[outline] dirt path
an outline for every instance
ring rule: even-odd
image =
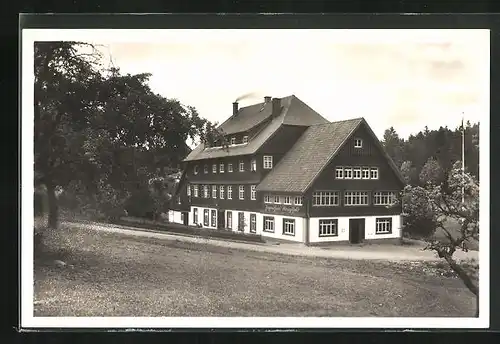
[[[329,247],[325,248],[315,247],[307,247],[301,244],[295,243],[283,243],[279,245],[254,244],[222,240],[201,238],[188,236],[171,234],[142,230],[137,230],[136,228],[95,223],[87,223],[65,222],[73,227],[82,228],[114,233],[120,233],[126,235],[160,239],[163,240],[174,240],[186,242],[209,244],[216,246],[253,251],[286,254],[290,255],[316,257],[362,260],[410,261],[436,261],[440,260],[434,252],[426,251],[422,250],[423,246],[401,246],[386,244],[377,244],[360,247],[349,246],[341,247]],[[478,258],[478,251],[472,251],[466,252],[458,251],[455,253],[456,259],[460,259]]]

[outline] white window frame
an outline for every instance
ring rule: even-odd
[[[251,185],[251,200],[256,200],[256,185]]]
[[[208,191],[208,185],[203,185],[203,194],[204,198],[209,198]]]
[[[239,185],[238,193],[239,199],[240,200],[244,200],[245,192],[245,190],[244,185]]]
[[[287,205],[291,205],[292,204],[291,200],[291,196],[284,196],[284,200],[283,204]]]
[[[230,200],[232,199],[232,187],[233,186],[229,185],[227,187],[227,199]]]
[[[369,195],[368,191],[345,191],[344,194],[344,206],[368,206],[369,204]],[[362,202],[364,200],[367,202]]]
[[[227,211],[226,218],[226,226],[228,229],[232,229],[232,213],[231,211]]]
[[[392,234],[392,218],[390,217],[382,217],[380,218],[376,218],[376,223],[375,234]]]
[[[251,171],[256,171],[257,169],[256,159],[252,159],[251,162]]]
[[[206,163],[204,166],[204,174],[208,174],[208,166]]]
[[[199,196],[199,192],[198,187],[200,186],[196,185],[193,185],[193,194],[195,198],[198,198]]]
[[[196,175],[198,174],[199,170],[199,169],[198,165],[195,165],[193,169],[193,174]]]
[[[216,185],[212,185],[212,198],[216,199],[217,197],[217,187]]]
[[[353,171],[352,167],[344,167],[344,179],[352,179],[353,175]]]
[[[241,160],[239,162],[239,172],[243,172],[245,171],[244,166],[244,162],[245,161]]]
[[[273,156],[268,155],[264,155],[266,156],[263,156],[263,169],[272,169],[273,167]]]
[[[276,204],[281,204],[281,197],[277,195],[276,196],[275,194],[273,203]]]
[[[248,142],[248,137],[246,134],[244,137],[243,135],[242,142],[243,144],[247,144]]]
[[[281,234],[286,235],[295,236],[295,219],[287,218],[283,218],[283,233]]]
[[[370,170],[370,179],[375,179],[375,180],[379,179],[379,171],[378,167],[371,167]]]
[[[224,163],[220,163],[219,166],[219,173],[224,173],[225,171],[225,167]]]
[[[213,164],[212,167],[212,173],[215,173],[213,174],[217,173],[217,164]]]
[[[250,215],[250,233],[256,233],[256,230],[257,226],[256,225],[257,221],[256,217],[257,218],[256,214],[252,213]]]
[[[217,227],[217,211],[213,209],[210,212],[210,223],[211,227]]]
[[[235,137],[231,137],[230,141],[230,145],[235,145],[236,143],[236,138]]]
[[[318,231],[319,237],[334,237],[338,236],[338,219],[319,219],[319,226]]]
[[[189,184],[187,184],[186,189],[186,194],[189,198],[191,195],[191,185]]]
[[[368,167],[363,167],[362,170],[362,179],[370,179],[370,168]]]
[[[244,212],[240,211],[238,213],[238,225],[237,227],[238,231],[244,232],[245,226],[245,219]]]
[[[264,203],[269,204],[273,203],[271,201],[271,195],[269,194],[265,194],[264,197]]]
[[[335,174],[335,178],[338,179],[344,179],[344,168],[342,167],[336,167]]]
[[[219,188],[219,197],[220,199],[224,199],[224,185],[220,185]]]
[[[193,222],[195,225],[198,224],[198,208],[193,208]]]
[[[312,199],[312,206],[315,207],[324,207],[339,206],[340,204],[340,193],[339,191],[331,190],[321,190],[313,192]]]
[[[229,172],[233,172],[233,167],[232,163],[228,163],[228,166],[227,171]]]
[[[395,204],[396,200],[396,193],[392,191],[374,191],[373,194],[372,199],[373,205],[388,206]]]
[[[360,138],[355,138],[354,141],[354,148],[362,148],[363,146],[363,140]]]
[[[275,232],[275,228],[274,223],[275,222],[274,217],[270,216],[264,216],[263,219],[263,232],[273,233]]]
[[[354,167],[353,170],[353,179],[362,179],[361,171],[361,167]]]
[[[294,199],[294,205],[301,206],[302,206],[303,202],[303,197],[301,196],[295,196]]]
[[[203,225],[207,227],[209,227],[210,223],[210,214],[209,209],[204,209],[203,216]]]

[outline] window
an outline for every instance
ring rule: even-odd
[[[376,205],[390,205],[394,204],[396,200],[396,196],[394,192],[386,191],[379,191],[373,193],[373,204]]]
[[[250,232],[252,233],[256,233],[256,214],[250,214]]]
[[[193,185],[193,193],[195,198],[198,198],[199,196],[198,189],[198,185]]]
[[[352,169],[351,167],[347,167],[347,169],[345,166],[344,171],[344,179],[352,179]]]
[[[295,234],[295,220],[293,219],[284,218],[283,221],[283,234],[286,235],[290,235],[294,236]]]
[[[335,178],[338,179],[343,179],[343,167],[337,167],[335,171]]]
[[[264,156],[263,159],[263,168],[266,169],[272,169],[273,165],[273,157],[271,156]]]
[[[239,199],[242,200],[244,199],[244,187],[245,186],[241,185],[239,187]]]
[[[208,165],[204,165],[204,174],[207,174],[208,172]]]
[[[242,231],[243,233],[245,224],[244,221],[244,213],[242,212],[238,212],[238,231]]]
[[[344,205],[349,206],[364,205],[368,205],[368,192],[364,191],[346,191],[344,195]]]
[[[294,199],[294,205],[296,205],[301,206],[303,201],[302,196],[295,196]]]
[[[280,204],[280,196],[274,196],[274,203],[276,204]]]
[[[228,172],[233,172],[233,168],[232,163],[228,163],[228,169],[227,167]]]
[[[257,167],[256,169],[256,159],[252,159],[251,162],[251,171],[256,171]]]
[[[357,148],[362,148],[362,143],[363,143],[362,139],[356,138],[354,141],[354,147]]]
[[[370,168],[368,167],[363,167],[362,170],[362,179],[370,179]]]
[[[227,186],[227,199],[230,199],[228,200],[232,199],[232,186],[228,185],[230,186]]]
[[[376,218],[376,229],[375,233],[378,234],[391,234],[392,232],[392,218],[388,217],[390,218]]]
[[[353,179],[361,179],[361,169],[360,167],[357,167],[353,168]]]
[[[217,198],[217,187],[218,186],[214,185],[212,187],[212,198]]]
[[[212,166],[212,173],[217,173],[217,166],[218,165],[214,164]]]
[[[181,204],[181,197],[179,196],[177,196],[177,204]]]
[[[226,215],[227,217],[226,226],[228,229],[232,229],[232,213],[231,211],[227,211],[227,215]]]
[[[242,172],[244,171],[244,161],[240,160],[239,163],[239,171]]]
[[[248,143],[248,136],[243,136],[242,143],[244,144]]]
[[[321,219],[323,220],[319,220],[319,236],[322,237],[334,236],[338,236],[338,220],[336,219]]]
[[[198,224],[198,208],[193,208],[193,222],[195,225]]]
[[[221,185],[219,188],[219,197],[220,199],[224,199],[224,186]]]
[[[374,167],[372,167],[371,170],[370,178],[373,179],[378,179],[378,168]]]
[[[235,137],[231,137],[230,142],[231,145],[235,145],[236,143],[236,138]]]
[[[264,203],[272,203],[271,200],[271,195],[267,194],[265,194],[264,197]]]
[[[290,205],[291,203],[291,197],[289,196],[284,196],[284,204],[286,205]]]
[[[313,206],[338,206],[339,204],[339,192],[337,191],[318,191],[313,193]]]
[[[208,227],[209,225],[209,211],[208,209],[204,209],[204,226]]]
[[[220,173],[224,173],[225,172],[225,168],[224,163],[220,163],[219,167],[219,171]]]
[[[263,231],[266,232],[274,233],[274,217],[266,216],[263,217],[264,226]]]
[[[251,200],[256,200],[256,185],[251,185]]]
[[[198,173],[198,165],[195,165],[193,169],[194,176],[195,175],[199,174]]]
[[[211,210],[211,227],[216,227],[217,225],[217,215],[216,210]]]
[[[191,196],[191,185],[189,184],[187,184],[187,190],[186,188],[187,196]]]
[[[203,186],[204,198],[209,198],[208,191],[208,185],[205,185]]]

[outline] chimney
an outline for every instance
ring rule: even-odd
[[[264,102],[267,103],[271,102],[272,97],[270,96],[265,96],[264,98]]]
[[[280,115],[281,111],[281,99],[279,98],[273,98],[272,101],[272,117],[276,117]]]
[[[239,111],[238,106],[238,102],[234,102],[233,105],[233,115],[236,115],[238,112]]]

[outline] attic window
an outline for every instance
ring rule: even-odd
[[[242,143],[244,144],[248,143],[248,136],[243,136]]]
[[[363,139],[357,138],[354,141],[354,147],[357,148],[362,148],[363,141],[361,140]]]
[[[236,138],[235,137],[231,137],[230,142],[231,145],[235,145],[236,143]]]

